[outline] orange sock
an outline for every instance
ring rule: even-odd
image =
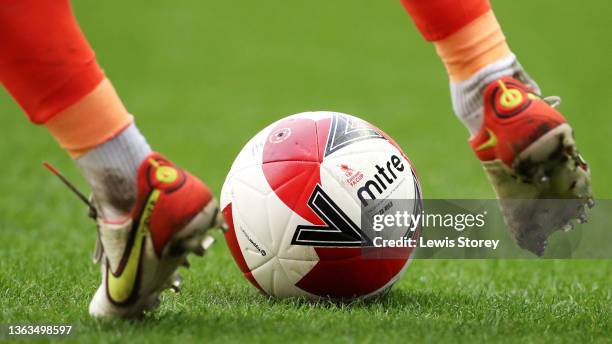
[[[128,126],[133,122],[133,118],[127,111],[109,80],[105,78],[93,91],[74,104],[53,117],[44,124],[57,141],[73,158],[77,158],[93,148],[109,140]]]
[[[482,68],[511,54],[504,35],[494,13],[490,10],[466,25],[456,32],[441,40],[433,42],[439,55],[446,67],[451,82],[460,82],[468,79]]]

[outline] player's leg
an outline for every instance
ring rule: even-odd
[[[453,108],[455,113],[473,135],[481,129],[484,111],[482,96],[487,85],[501,76],[515,76],[539,93],[539,87],[526,73],[509,47],[499,24],[487,0],[402,0],[402,3],[425,39],[433,43],[439,56],[444,64],[449,75]]]
[[[542,98],[537,84],[530,78],[509,48],[504,35],[487,0],[401,0],[424,38],[433,43],[449,75],[453,110],[471,133],[470,144],[481,161],[498,197],[501,209],[509,228],[520,246],[539,254],[543,253],[548,235],[554,230],[567,225],[572,218],[584,219],[584,204],[591,204],[590,175],[587,165],[577,152],[571,129],[562,115],[555,110],[560,101],[558,97]],[[538,202],[537,199],[576,199],[576,202]]]
[[[156,306],[158,293],[176,282],[175,270],[185,259],[188,252],[203,253],[203,241],[216,216],[216,203],[207,187],[197,178],[180,169],[159,154],[153,152],[97,62],[94,53],[84,37],[74,17],[68,0],[45,1],[31,0],[12,0],[4,2],[0,9],[0,81],[23,109],[32,122],[47,127],[57,141],[75,160],[92,189],[92,202],[99,231],[98,238],[97,260],[102,260],[102,283],[90,306],[90,314],[98,316],[131,316],[141,314],[144,309]]]

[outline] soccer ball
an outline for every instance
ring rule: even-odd
[[[284,118],[266,127],[247,143],[235,160],[222,188],[221,207],[228,229],[225,235],[228,246],[238,266],[247,279],[263,293],[278,297],[303,296],[313,298],[349,299],[374,296],[390,288],[402,275],[410,260],[412,248],[401,248],[401,256],[386,257],[375,249],[364,256],[362,232],[360,228],[362,208],[374,199],[417,199],[420,203],[420,187],[412,165],[398,145],[381,130],[354,116],[332,112],[305,112]]]

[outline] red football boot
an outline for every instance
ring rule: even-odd
[[[563,116],[555,109],[561,101],[558,97],[541,98],[528,87],[519,81],[510,77],[504,77],[489,84],[484,93],[484,120],[481,129],[470,141],[473,150],[482,163],[489,179],[496,193],[504,219],[514,238],[521,247],[542,256],[547,243],[548,236],[557,229],[571,229],[571,219],[577,219],[581,222],[586,221],[584,207],[593,205],[590,183],[590,172],[587,164],[578,153],[572,129]]]
[[[106,221],[97,206],[98,241],[97,260],[102,260],[102,282],[89,306],[89,314],[98,317],[129,317],[142,315],[143,311],[155,308],[159,303],[159,293],[167,288],[179,289],[180,277],[176,271],[180,265],[188,266],[186,256],[191,252],[202,255],[214,240],[207,232],[216,224],[218,206],[208,187],[195,177],[179,168],[158,153],[151,153],[140,165],[137,176],[138,196],[136,204],[127,220],[118,223]]]

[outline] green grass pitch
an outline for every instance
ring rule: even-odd
[[[311,110],[335,110],[359,115],[384,129],[403,146],[420,173],[426,198],[489,198],[494,197],[481,169],[466,143],[467,133],[451,112],[446,75],[432,47],[421,39],[397,0],[227,1],[74,1],[76,13],[102,64],[153,147],[208,182],[218,193],[228,168],[242,145],[263,126],[287,114]],[[269,300],[257,293],[240,274],[221,238],[205,259],[192,259],[192,269],[184,272],[185,281],[182,294],[163,293],[161,309],[138,322],[97,322],[87,316],[87,304],[99,282],[98,269],[89,260],[95,237],[93,224],[76,198],[39,164],[48,159],[85,190],[87,186],[69,157],[59,149],[43,128],[31,126],[4,90],[0,92],[0,156],[3,160],[0,205],[0,323],[75,323],[76,335],[67,340],[87,342],[290,342],[414,342],[437,341],[462,342],[610,342],[612,334],[612,261],[579,261],[527,260],[483,261],[415,260],[400,283],[382,301],[341,306],[335,304]],[[564,96],[562,110],[574,127],[581,151],[593,167],[595,198],[612,198],[610,147],[607,140],[612,137],[610,45],[612,7],[604,0],[581,2],[498,0],[492,2],[514,52],[546,93]]]

